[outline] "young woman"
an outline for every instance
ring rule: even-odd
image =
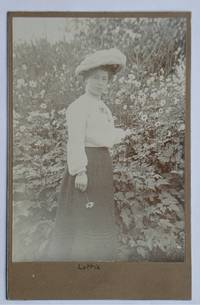
[[[118,256],[118,231],[115,221],[112,164],[112,160],[108,149],[123,139],[124,135],[123,130],[115,128],[112,115],[109,109],[101,99],[102,94],[107,87],[108,83],[112,76],[125,66],[126,58],[119,50],[115,49],[97,51],[93,54],[88,56],[76,69],[76,75],[83,75],[86,84],[85,93],[72,103],[69,106],[66,113],[68,132],[67,155],[67,167],[62,182],[56,217],[55,225],[48,253],[49,259],[59,261],[104,261],[117,260]]]

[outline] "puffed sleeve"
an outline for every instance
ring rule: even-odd
[[[88,163],[87,156],[85,150],[85,138],[86,118],[86,114],[84,108],[79,105],[79,103],[72,103],[68,108],[66,114],[67,123],[68,131],[67,154],[67,158],[68,170],[69,172],[72,176],[86,169]]]

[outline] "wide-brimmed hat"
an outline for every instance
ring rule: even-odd
[[[75,75],[83,74],[88,71],[92,69],[97,68],[101,66],[113,66],[112,72],[114,74],[126,66],[126,56],[119,50],[115,48],[110,48],[112,49],[106,49],[97,51],[94,53],[87,56],[79,65],[76,69],[75,71]]]

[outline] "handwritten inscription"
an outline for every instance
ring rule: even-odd
[[[78,266],[78,270],[82,270],[86,271],[93,270],[100,270],[100,265],[99,265],[95,263],[79,263]]]

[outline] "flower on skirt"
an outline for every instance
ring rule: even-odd
[[[86,204],[86,208],[90,208],[94,207],[95,203],[93,202],[87,202]]]

